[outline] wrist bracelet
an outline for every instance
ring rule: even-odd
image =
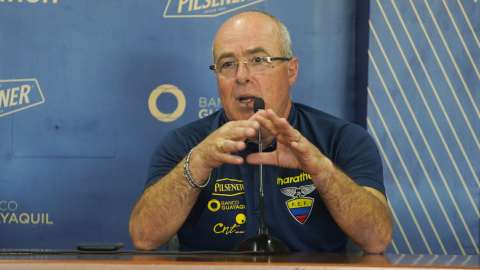
[[[195,147],[193,147],[188,154],[185,160],[184,165],[184,175],[187,181],[193,188],[197,187],[199,188],[203,188],[207,186],[210,180],[211,175],[211,171],[208,178],[205,184],[201,185],[196,182],[191,175],[189,168],[189,163],[190,157]]]

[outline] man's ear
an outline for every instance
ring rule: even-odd
[[[288,69],[289,81],[289,85],[291,88],[296,80],[298,73],[298,59],[297,57],[293,57],[288,63]]]

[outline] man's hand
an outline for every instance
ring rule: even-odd
[[[290,125],[286,119],[280,118],[271,110],[257,112],[251,119],[259,122],[271,135],[277,139],[277,150],[269,153],[257,153],[247,156],[247,162],[251,164],[267,164],[287,168],[300,169],[311,175],[314,183],[325,205],[340,228],[363,250],[370,253],[380,253],[386,250],[392,238],[393,226],[386,199],[382,193],[374,189],[360,186],[339,169],[315,146]]]
[[[232,155],[230,153],[244,150],[246,147],[245,141],[247,137],[254,137],[260,127],[259,121],[254,120],[253,117],[248,120],[230,121],[215,131],[203,140],[195,149],[192,153],[190,164],[190,170],[195,180],[208,178],[208,173],[213,169],[220,166],[225,163],[238,165],[244,162],[243,157]]]
[[[333,165],[321,152],[316,146],[311,143],[289,124],[287,120],[283,118],[279,118],[273,110],[269,109],[270,110],[257,112],[251,119],[257,121],[273,136],[277,139],[277,150],[273,152],[252,154],[247,157],[247,162],[251,164],[265,164],[288,168],[300,169],[313,176],[323,177],[327,171],[333,169]]]

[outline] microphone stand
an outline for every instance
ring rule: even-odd
[[[239,252],[244,251],[262,251],[266,253],[284,253],[289,252],[288,247],[284,243],[277,239],[273,237],[268,235],[268,230],[265,224],[265,219],[264,204],[263,200],[264,196],[263,181],[263,167],[261,163],[259,166],[259,182],[260,186],[259,190],[260,208],[261,217],[260,218],[260,226],[257,232],[257,235],[246,239],[241,242],[237,244],[235,251]],[[259,153],[263,153],[263,148],[261,132],[261,127],[258,132],[258,141]]]

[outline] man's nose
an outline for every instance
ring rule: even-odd
[[[242,63],[238,63],[237,68],[236,78],[239,83],[243,84],[249,81],[250,77],[250,72],[246,62],[240,62]]]

